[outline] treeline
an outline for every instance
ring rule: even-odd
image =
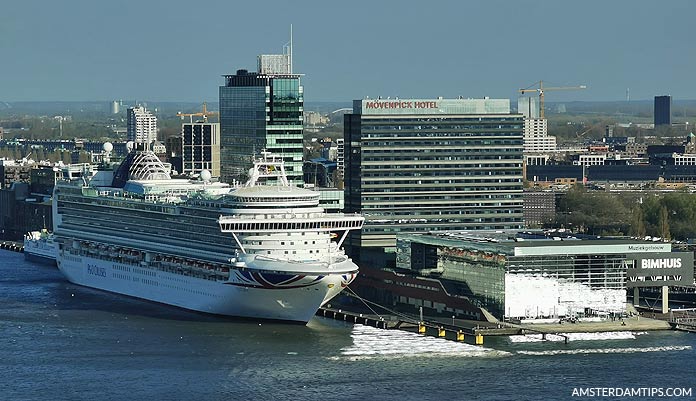
[[[27,117],[14,120],[0,120],[0,126],[6,128],[5,139],[13,138],[17,139],[21,138],[35,140],[66,139],[71,139],[76,137],[91,140],[113,140],[114,134],[111,128],[103,123],[92,121],[65,121],[61,122],[52,118]]]
[[[596,235],[625,235],[641,237],[650,236],[685,241],[696,237],[696,195],[686,192],[657,193],[653,192],[632,192],[616,193],[588,191],[582,186],[575,186],[559,199],[556,209],[556,216],[552,224],[556,227],[566,227],[578,232]]]

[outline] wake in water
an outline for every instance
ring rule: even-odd
[[[597,354],[632,353],[655,352],[680,351],[691,350],[692,346],[659,346],[655,347],[639,347],[617,348],[584,349],[566,350],[527,351],[517,351],[518,354],[539,356],[546,355],[561,355],[584,354]]]
[[[423,357],[428,356],[435,357],[440,356],[495,357],[510,355],[510,353],[434,337],[424,336],[419,334],[397,330],[387,330],[356,324],[353,328],[351,335],[353,341],[353,345],[341,349],[341,356],[356,359],[362,359],[380,357],[391,357],[395,358],[413,356]]]
[[[593,341],[600,340],[604,341],[609,340],[621,340],[634,339],[639,335],[646,334],[646,332],[639,332],[621,331],[619,332],[584,333],[559,333],[568,337],[568,341]],[[529,334],[527,335],[520,335],[510,336],[509,338],[511,343],[525,343],[549,341],[556,342],[561,342],[566,341],[564,337],[559,335],[549,334],[546,335],[546,340],[543,339],[541,334]]]

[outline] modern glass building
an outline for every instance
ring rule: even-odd
[[[672,96],[654,96],[654,126],[663,125],[670,125],[672,121],[671,115],[672,101]]]
[[[200,174],[203,170],[207,170],[215,177],[220,177],[220,127],[219,123],[196,122],[197,123],[186,123],[182,124],[182,173],[186,175],[193,175]]]
[[[354,101],[353,113],[344,116],[346,212],[361,212],[366,218],[363,230],[351,238],[352,257],[362,260],[374,261],[373,255],[383,249],[386,261],[393,259],[397,233],[459,230],[514,229],[523,227],[522,188],[523,115],[511,113],[509,99],[366,99]]]
[[[628,238],[603,239],[598,237],[579,238],[565,233],[492,231],[488,232],[462,232],[398,235],[397,271],[407,275],[440,282],[450,298],[442,302],[441,310],[464,297],[497,318],[546,318],[573,317],[592,314],[622,313],[626,311],[627,288],[674,285],[679,281],[693,283],[693,255],[689,252],[673,252],[671,243],[641,241]],[[416,306],[428,305],[428,299],[409,301]]]
[[[252,165],[253,156],[265,150],[281,156],[285,162],[285,167],[289,180],[294,184],[299,185],[303,183],[302,165],[303,151],[303,88],[300,84],[300,74],[264,74],[239,69],[236,75],[224,75],[225,83],[219,89],[221,141],[221,181],[230,183],[233,179],[244,180],[248,170]]]

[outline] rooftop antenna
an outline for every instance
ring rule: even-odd
[[[283,46],[283,50],[285,55],[288,56],[288,73],[292,74],[292,54],[293,40],[293,36],[292,23],[290,26],[290,41]]]

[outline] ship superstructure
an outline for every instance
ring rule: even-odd
[[[40,230],[42,231],[32,231],[25,234],[23,244],[23,251],[26,259],[29,260],[47,264],[55,265],[56,261],[57,245],[52,234],[45,229]]]
[[[54,233],[59,246],[57,261],[59,269],[74,283],[203,312],[235,316],[307,322],[321,305],[337,294],[355,278],[358,268],[343,252],[341,244],[348,231],[362,228],[363,216],[327,213],[319,206],[319,193],[288,185],[282,161],[266,153],[257,159],[249,173],[250,178],[244,186],[210,182],[209,174],[202,173],[199,180],[171,179],[166,168],[151,151],[132,151],[117,169],[102,167],[91,173],[86,170],[66,175],[66,179],[57,184],[54,194]]]

